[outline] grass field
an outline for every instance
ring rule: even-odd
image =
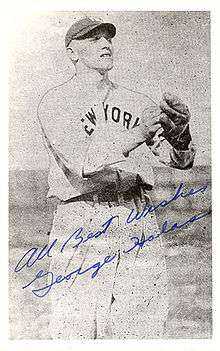
[[[13,270],[18,260],[28,249],[36,244],[42,246],[47,243],[53,216],[54,205],[46,200],[47,186],[47,171],[16,171],[10,172],[10,213],[9,217],[10,235],[9,239],[10,251],[9,273],[10,303],[10,339],[49,339],[47,328],[48,324],[49,305],[46,299],[39,301],[28,291],[22,289],[22,284],[33,276],[28,277],[28,271],[14,274]],[[169,279],[170,310],[167,323],[167,331],[165,337],[170,338],[210,338],[212,331],[212,318],[211,239],[211,216],[164,237],[165,250]],[[183,221],[193,215],[207,210],[210,206],[211,201],[210,186],[210,167],[202,166],[185,172],[163,168],[155,168],[156,182],[152,197],[155,203],[170,196],[181,181],[185,183],[186,189],[197,188],[206,184],[209,190],[205,193],[175,202],[164,211],[158,211],[158,220],[159,224],[166,219],[171,217],[173,221]]]

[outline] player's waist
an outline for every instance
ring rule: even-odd
[[[153,188],[144,188],[140,186],[134,186],[129,189],[129,190],[121,192],[119,191],[112,191],[112,189],[105,189],[105,191],[97,193],[90,193],[84,194],[70,198],[66,200],[61,200],[60,203],[64,205],[69,203],[78,202],[88,202],[92,204],[90,205],[101,204],[106,204],[110,206],[119,206],[136,200],[145,203],[149,201],[149,198],[147,192]]]

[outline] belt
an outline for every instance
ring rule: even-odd
[[[108,204],[109,206],[110,207],[114,205],[118,206],[122,205],[127,202],[131,201],[133,199],[138,197],[139,198],[141,202],[149,202],[149,198],[145,192],[144,191],[142,187],[138,186],[129,189],[128,191],[124,192],[118,192],[107,189],[103,192],[99,193],[89,193],[80,195],[76,197],[74,197],[64,201],[63,199],[60,203],[65,205],[65,204],[83,201],[84,202],[89,202],[93,204],[93,205],[98,204]]]

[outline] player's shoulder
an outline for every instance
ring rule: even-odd
[[[74,76],[72,77],[66,81],[58,85],[53,87],[46,91],[40,100],[38,106],[38,117],[43,118],[49,114],[54,113],[52,114],[59,112],[57,111],[62,110],[68,105],[68,101],[74,94],[74,86],[73,82],[74,80]]]
[[[129,88],[117,83],[113,83],[115,90],[118,95],[122,95],[122,97],[131,101],[135,103],[141,103],[149,105],[154,105],[156,104],[150,96],[145,93]]]

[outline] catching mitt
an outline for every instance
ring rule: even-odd
[[[192,139],[190,133],[189,127],[190,113],[188,107],[176,96],[169,93],[163,93],[163,99],[160,104],[160,108],[162,112],[160,116],[160,123],[164,131],[159,135],[166,139],[176,150],[187,150],[190,143]]]

